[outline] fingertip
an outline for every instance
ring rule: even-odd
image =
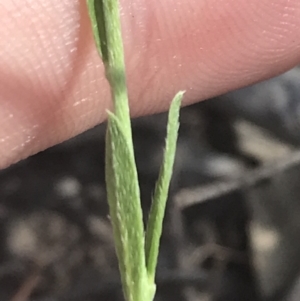
[[[133,116],[154,113],[168,109],[171,100],[178,91],[185,90],[183,103],[188,104],[214,96],[273,76],[291,68],[300,62],[300,2],[296,0],[254,0],[250,1],[236,0],[170,0],[160,1],[134,0],[121,0],[121,13],[131,111]],[[20,3],[11,0],[7,0],[0,4],[0,114],[1,121],[0,136],[0,168],[38,151],[67,139],[105,120],[107,113],[106,109],[111,108],[110,91],[109,86],[105,78],[103,65],[97,53],[91,33],[90,23],[84,1],[32,0]]]

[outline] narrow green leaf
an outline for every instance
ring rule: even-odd
[[[168,194],[173,168],[175,157],[179,125],[179,114],[181,102],[184,92],[180,91],[174,98],[171,105],[168,117],[167,134],[163,161],[155,189],[147,226],[145,247],[146,255],[146,265],[150,282],[154,282],[155,273],[157,262],[159,249],[160,237],[161,237],[163,221]]]
[[[106,143],[106,176],[108,200],[109,204],[111,221],[112,222],[117,253],[124,292],[127,301],[150,301],[149,294],[151,294],[147,274],[145,259],[145,251],[144,230],[140,200],[140,194],[134,156],[129,146],[121,125],[119,121],[115,115],[109,113]]]
[[[123,47],[121,31],[121,26],[119,14],[119,0],[87,0],[88,10],[92,24],[92,28],[98,51],[103,60],[104,64],[110,63],[114,63],[114,61],[123,60]]]
[[[97,49],[99,53],[103,60],[104,61],[108,61],[108,53],[106,32],[105,21],[103,6],[103,5],[102,1],[96,0],[87,0],[87,4],[91,22],[92,24],[92,28],[94,37],[96,44]]]

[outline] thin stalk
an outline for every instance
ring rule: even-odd
[[[125,70],[124,51],[121,30],[121,24],[119,14],[120,9],[118,0],[88,0],[87,2],[92,24],[94,36],[97,46],[98,51],[101,57],[105,67],[106,76],[110,84],[114,108],[114,113],[117,117],[124,128],[124,131],[128,139],[132,140],[132,136],[127,87]]]
[[[105,168],[107,195],[116,251],[118,259],[125,301],[152,301],[154,296],[154,286],[148,281],[145,257],[145,241],[143,220],[137,171],[134,156],[130,117],[125,69],[124,54],[121,31],[118,0],[88,0],[87,3],[92,23],[93,31],[98,51],[103,61],[107,78],[109,82],[114,105],[113,113],[109,113],[106,136],[106,160]]]
[[[153,301],[156,289],[154,280],[164,215],[175,155],[179,123],[179,113],[183,92],[179,92],[173,100],[169,114],[165,153],[155,191],[145,238],[145,232],[143,220],[137,171],[134,155],[126,79],[124,57],[118,0],[87,0],[88,7],[96,45],[105,67],[106,76],[110,84],[114,107],[114,112],[108,114],[108,120],[106,136],[106,148],[105,169],[107,194],[116,250],[118,259],[125,301]]]

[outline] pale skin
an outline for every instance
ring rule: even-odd
[[[184,100],[185,105],[272,77],[289,69],[300,63],[300,0],[294,0],[149,0],[121,0],[123,32],[131,109],[133,116],[148,114],[168,109],[171,100],[177,91],[183,89],[187,91]],[[78,134],[104,121],[106,117],[106,109],[111,107],[109,87],[105,79],[103,65],[96,52],[90,31],[90,27],[84,0],[30,0],[24,1],[2,0],[0,6],[0,168],[5,168],[11,164]]]

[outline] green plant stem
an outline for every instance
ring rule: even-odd
[[[125,69],[118,0],[88,0],[87,2],[95,39],[98,51],[103,61],[107,78],[110,84],[114,107],[114,114],[109,113],[106,137],[106,162],[105,166],[107,194],[116,250],[121,277],[124,296],[127,301],[152,301],[154,294],[154,286],[148,281],[145,257],[145,244],[143,220],[136,166],[134,156],[130,117]]]
[[[88,0],[87,2],[92,22],[93,31],[98,51],[103,61],[105,68],[106,76],[110,84],[114,107],[114,114],[116,115],[120,122],[128,139],[132,140],[132,136],[130,116],[126,80],[123,43],[122,41],[121,24],[119,14],[119,0]]]
[[[134,155],[126,79],[124,57],[118,0],[87,0],[88,8],[97,49],[103,61],[107,78],[110,84],[114,107],[114,113],[108,113],[108,121],[106,137],[106,148],[105,169],[107,194],[116,250],[118,259],[125,301],[153,301],[155,293],[155,285],[154,281],[165,209],[174,162],[179,123],[178,120],[181,101],[184,92],[179,92],[172,102],[168,120],[166,143],[164,157],[154,194],[153,202],[151,208],[145,237],[137,171]]]

